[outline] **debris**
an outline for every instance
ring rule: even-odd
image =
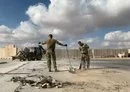
[[[20,83],[18,87],[13,91],[16,92],[20,92],[20,90],[21,90],[23,85]]]
[[[63,88],[63,86],[71,85],[73,83],[67,82],[62,82],[55,79],[50,76],[36,75],[33,76],[32,74],[31,76],[23,77],[18,76],[14,77],[12,77],[11,81],[15,83],[16,82],[20,82],[20,86],[17,88],[16,89],[14,92],[19,92],[19,88],[20,89],[23,87],[21,86],[26,86],[27,84],[31,86],[33,86],[37,88],[44,88],[42,89],[49,88]]]

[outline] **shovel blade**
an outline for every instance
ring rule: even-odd
[[[69,70],[70,73],[76,73],[76,68],[72,67],[70,67]]]

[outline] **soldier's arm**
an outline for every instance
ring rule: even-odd
[[[89,48],[89,47],[86,43],[85,46],[88,50]]]
[[[45,52],[46,54],[46,50],[41,46],[40,46],[44,54]]]
[[[43,45],[38,46],[44,51],[45,49],[41,46]]]
[[[41,44],[44,45],[48,42],[46,41],[45,41]]]
[[[56,42],[57,44],[62,46],[66,46],[66,44],[63,44],[56,40]]]

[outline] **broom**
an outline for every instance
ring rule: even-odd
[[[71,73],[75,73],[76,72],[76,68],[72,67],[71,61],[70,60],[68,48],[66,46],[67,55],[69,62],[69,64],[70,66],[68,71]]]

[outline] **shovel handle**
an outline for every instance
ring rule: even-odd
[[[70,66],[72,66],[71,63],[69,54],[68,47],[66,45],[67,56],[69,60]]]

